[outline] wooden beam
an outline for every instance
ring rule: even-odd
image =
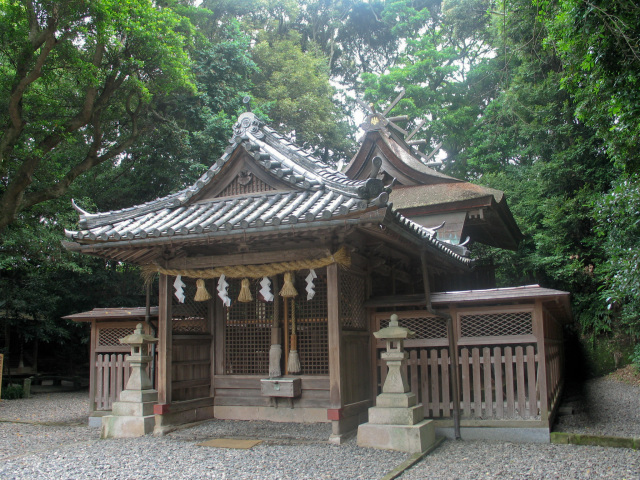
[[[169,281],[170,277],[161,273],[159,280],[159,318],[158,333],[159,337],[158,368],[158,404],[171,404],[172,377],[172,326],[171,295]]]
[[[263,264],[292,261],[323,258],[332,254],[327,248],[311,248],[297,250],[251,253],[183,258],[166,261],[165,268],[172,269],[184,269],[213,268],[226,266]]]
[[[342,335],[339,314],[339,275],[337,263],[327,266],[327,291],[328,313],[328,337],[329,359],[330,407],[340,409],[343,405],[342,400],[341,365]]]

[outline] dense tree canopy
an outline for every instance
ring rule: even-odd
[[[24,332],[52,340],[68,337],[69,329],[58,321],[61,314],[107,304],[94,285],[107,285],[114,303],[141,304],[140,289],[126,279],[136,273],[123,265],[71,256],[59,246],[63,226],[73,227],[72,196],[86,209],[113,209],[147,201],[192,183],[223,151],[234,119],[247,107],[241,100],[248,94],[252,111],[330,163],[347,160],[355,148],[355,96],[383,109],[404,88],[405,94],[391,114],[410,116],[408,130],[425,121],[418,137],[426,139],[426,153],[439,149],[442,171],[503,190],[526,238],[516,253],[474,246],[474,255],[495,261],[501,286],[534,282],[573,292],[574,313],[585,335],[619,332],[639,337],[638,211],[640,152],[635,148],[640,134],[640,30],[637,20],[640,8],[632,1],[530,0],[285,0],[165,0],[97,1],[0,0],[0,283],[5,321],[20,322],[20,311],[36,322]]]

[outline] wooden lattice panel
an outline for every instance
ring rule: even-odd
[[[328,375],[329,371],[328,350],[328,326],[327,281],[326,274],[317,272],[318,276],[314,282],[316,295],[310,300],[306,300],[305,282],[304,278],[306,274],[297,276],[296,287],[299,293],[295,300],[297,341],[301,367],[301,374],[310,375]]]
[[[428,316],[415,316],[417,317],[401,318],[398,320],[399,326],[407,328],[414,333],[413,339],[434,339],[447,338],[447,329],[446,322],[436,317]],[[380,322],[380,328],[386,328],[389,324],[389,319],[382,319]]]
[[[195,280],[182,278],[186,285],[183,290],[185,295],[185,299],[184,303],[180,303],[176,297],[172,294],[172,333],[178,335],[203,334],[209,333],[207,318],[208,301],[196,302],[194,299],[197,288],[196,287]],[[207,286],[210,291],[210,285]]]
[[[339,294],[340,304],[339,308],[341,325],[344,329],[355,330],[367,330],[367,320],[366,311],[364,307],[364,301],[366,300],[365,283],[365,279],[358,275],[345,271],[340,271]]]
[[[532,320],[532,312],[508,312],[479,314],[461,315],[460,320],[461,337],[505,336],[520,335],[528,335],[533,333]]]
[[[226,188],[219,193],[219,197],[232,196],[263,192],[274,190],[271,186],[267,184],[258,178],[251,172],[245,171],[241,171],[231,182]]]
[[[260,286],[258,280],[251,281],[251,289],[254,300],[247,303],[243,303],[236,300],[240,290],[240,280],[230,280],[228,291],[233,303],[226,310],[225,347],[226,356],[225,361],[225,368],[226,374],[250,374],[261,375],[268,374],[269,358],[269,352],[271,344],[271,330],[274,310],[272,302],[263,302],[257,299]]]
[[[98,347],[123,347],[119,340],[133,333],[136,327],[107,327],[105,328],[99,328],[98,333]]]

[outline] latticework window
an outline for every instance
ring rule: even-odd
[[[503,336],[520,335],[528,335],[533,333],[532,326],[532,316],[531,312],[501,312],[503,313],[479,314],[461,315],[461,337]]]
[[[301,367],[301,374],[310,375],[325,375],[329,374],[328,353],[328,328],[327,279],[325,273],[319,273],[314,282],[316,295],[310,300],[306,300],[306,293],[303,287],[307,285],[304,279],[306,275],[298,275],[296,286],[299,293],[295,300],[297,341]]]
[[[184,303],[180,303],[176,297],[172,294],[172,332],[177,335],[202,334],[209,333],[207,318],[208,301],[196,302],[194,299],[196,291],[196,280],[182,277],[185,286],[183,290],[185,297]]]
[[[234,300],[231,306],[226,309],[225,347],[226,353],[226,374],[268,374],[270,344],[271,346],[271,329],[273,320],[274,308],[273,302],[263,302],[258,299],[258,292],[260,288],[259,280],[252,280],[251,285],[251,290],[254,301],[245,303]],[[228,291],[230,298],[237,299],[240,289],[240,280],[230,280]]]
[[[364,307],[364,302],[366,298],[365,283],[365,279],[358,275],[345,271],[340,271],[339,294],[340,304],[339,309],[340,321],[343,328],[353,330],[367,330],[367,320],[366,311]]]
[[[112,346],[119,347],[123,347],[119,340],[133,333],[136,327],[114,327],[112,328],[99,328],[98,333],[98,347],[108,347]]]
[[[398,320],[399,326],[407,328],[414,333],[413,339],[434,339],[447,338],[447,329],[446,322],[437,317],[426,316],[402,318]],[[382,319],[379,327],[384,328],[389,325],[389,319]]]
[[[275,190],[269,185],[258,178],[252,173],[247,171],[241,171],[237,177],[231,181],[231,183],[221,191],[219,195],[220,197],[241,195]]]

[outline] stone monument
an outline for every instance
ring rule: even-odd
[[[142,332],[142,324],[138,323],[134,333],[120,339],[120,342],[131,346],[131,354],[127,358],[131,368],[131,373],[125,388],[120,394],[119,400],[113,403],[112,410],[112,415],[102,417],[102,423],[101,438],[123,438],[143,436],[153,431],[155,424],[153,409],[158,400],[158,392],[152,388],[152,383],[146,371],[147,364],[153,359],[147,353],[148,345],[157,341],[157,339]]]
[[[359,446],[402,451],[412,453],[420,453],[426,451],[435,441],[435,428],[432,420],[424,420],[423,407],[417,404],[416,394],[411,393],[405,373],[402,367],[408,356],[403,347],[403,341],[413,334],[406,328],[398,326],[398,316],[394,314],[390,318],[389,326],[373,333],[375,337],[386,341],[386,351],[381,354],[381,358],[387,361],[388,373],[380,395],[376,399],[376,406],[370,408],[368,422],[358,427],[357,442]]]

